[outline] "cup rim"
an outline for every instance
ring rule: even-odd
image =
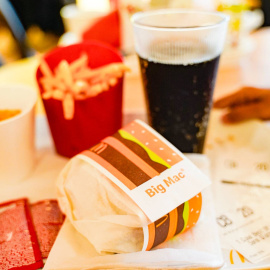
[[[0,86],[0,88],[10,89],[11,88],[18,90],[18,89],[22,89],[32,93],[33,98],[33,102],[29,103],[25,109],[20,112],[20,113],[5,120],[0,121],[0,127],[23,117],[31,111],[35,105],[37,101],[38,96],[37,93],[34,88],[29,85],[23,84],[19,84],[15,83],[11,84],[7,84],[1,83]]]
[[[132,15],[131,19],[131,23],[137,28],[160,31],[160,30],[169,31],[192,31],[209,29],[214,28],[223,24],[229,21],[229,15],[220,12],[214,11],[210,11],[191,9],[179,9],[169,8],[167,9],[159,9],[155,10],[145,11],[138,12]],[[182,26],[171,27],[155,26],[151,26],[144,24],[138,22],[139,19],[153,15],[170,14],[185,14],[195,14],[214,15],[221,18],[221,20],[215,23],[207,25],[195,26],[182,27]]]

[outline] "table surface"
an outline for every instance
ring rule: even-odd
[[[248,37],[247,42],[249,46],[248,49],[241,51],[237,50],[228,52],[222,56],[218,73],[214,95],[214,99],[218,98],[232,92],[245,85],[250,85],[260,87],[270,88],[270,45],[270,28],[263,28],[253,33]],[[143,90],[139,72],[138,62],[135,55],[132,55],[125,58],[126,64],[130,66],[133,71],[127,75],[124,82],[124,112],[132,115],[137,114],[141,116],[145,114],[145,106]],[[35,76],[35,72],[39,62],[39,56],[21,60],[4,66],[0,68],[0,83],[21,83],[29,85],[37,90],[37,86]],[[37,115],[44,114],[43,106],[40,97],[39,99],[36,111]],[[45,135],[48,135],[47,130]]]

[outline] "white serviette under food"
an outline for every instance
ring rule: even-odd
[[[162,244],[150,251],[121,254],[105,255],[98,254],[88,240],[75,230],[69,221],[66,220],[59,234],[48,258],[44,269],[48,270],[57,269],[156,269],[218,269],[223,265],[223,261],[220,248],[218,234],[215,222],[215,215],[211,189],[207,188],[202,192],[203,200],[202,209],[199,221],[196,226],[185,233],[177,235],[172,239]],[[194,154],[188,154],[188,158],[204,172],[209,175],[209,161],[204,155]]]

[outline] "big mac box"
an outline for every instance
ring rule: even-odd
[[[122,126],[122,93],[124,72],[129,69],[122,63],[122,58],[118,51],[107,44],[96,41],[89,41],[56,48],[44,55],[38,68],[36,73],[36,77],[45,109],[50,129],[56,150],[59,154],[67,157],[71,157],[79,153],[83,150],[97,143],[103,138],[117,131]]]
[[[108,253],[122,253],[142,251],[147,251],[172,238],[177,234],[184,233],[195,225],[199,218],[203,201],[201,191],[210,184],[209,179],[189,160],[177,149],[148,125],[141,121],[135,120],[112,135],[104,138],[100,142],[89,149],[81,152],[70,160],[61,172],[57,181],[58,199],[61,208],[77,231],[81,233],[95,248],[101,254]]]

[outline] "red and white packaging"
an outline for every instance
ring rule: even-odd
[[[60,175],[57,183],[60,206],[75,228],[91,242],[98,252],[114,252],[118,253],[148,250],[170,239],[177,234],[182,233],[194,226],[199,219],[202,202],[201,191],[210,184],[209,179],[190,161],[184,155],[149,126],[137,119],[119,130],[114,135],[104,138],[100,143],[76,156],[69,162]]]

